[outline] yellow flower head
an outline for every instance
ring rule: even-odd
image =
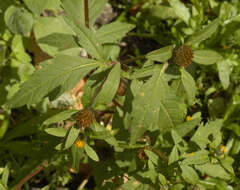
[[[188,121],[192,120],[192,117],[191,116],[187,116],[186,119],[186,121]]]
[[[83,140],[79,139],[78,138],[75,142],[75,145],[80,148],[82,148],[84,146],[85,142]]]

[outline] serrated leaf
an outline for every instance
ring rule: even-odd
[[[90,147],[86,142],[84,145],[84,150],[85,150],[87,155],[93,160],[98,162],[99,161],[99,157],[98,156],[92,147]]]
[[[132,117],[131,126],[131,133],[130,144],[134,144],[139,137],[147,130],[152,130],[157,129],[162,131],[166,131],[172,129],[178,124],[182,122],[184,115],[184,111],[181,106],[178,99],[172,90],[164,79],[164,71],[167,65],[166,63],[164,66],[165,68],[156,67],[155,71],[153,75],[146,83],[142,85],[140,89],[136,95],[133,104],[132,112],[131,117]]]
[[[105,25],[104,25],[96,32],[96,36],[99,41],[99,42],[104,43],[114,43],[120,40],[130,31],[136,27],[132,24],[124,23],[118,22],[120,21],[116,21],[109,24]]]
[[[190,105],[194,104],[195,96],[196,92],[196,88],[195,81],[191,75],[192,74],[189,74],[182,66],[181,71],[181,79],[184,87],[187,94],[188,100],[188,104]]]
[[[176,15],[180,18],[187,24],[189,23],[190,15],[190,13],[187,7],[179,0],[170,0],[168,1],[171,6],[173,9]]]
[[[70,148],[74,143],[78,137],[80,132],[80,128],[76,128],[75,126],[72,126],[67,136],[66,142],[65,143],[65,147],[64,145],[65,149],[66,149]]]
[[[205,28],[200,31],[196,33],[191,37],[190,38],[187,43],[187,44],[192,45],[196,43],[201,43],[199,42],[203,41],[208,38],[211,37],[211,36],[217,29],[220,23],[220,20],[219,19],[215,19],[215,20],[208,24]]]
[[[19,107],[25,105],[31,105],[37,103],[42,100],[42,98],[46,96],[54,90],[58,90],[56,95],[58,95],[73,88],[81,79],[83,77],[89,72],[93,69],[100,65],[93,60],[81,58],[76,56],[77,57],[63,55],[59,55],[55,58],[49,61],[53,62],[47,65],[43,68],[39,70],[36,70],[29,80],[24,83],[19,90],[7,104],[8,107]]]
[[[216,51],[210,50],[195,50],[194,52],[194,56],[193,61],[197,63],[205,65],[209,65],[213,64],[222,60],[222,56],[218,53]]]
[[[186,157],[181,163],[185,165],[189,165],[194,164],[194,165],[199,164],[203,164],[209,162],[209,158],[208,156],[209,152],[205,150],[200,151],[194,152],[193,152],[187,155]]]
[[[12,32],[16,34],[20,34],[27,37],[28,36],[30,36],[30,33],[32,29],[33,23],[33,18],[31,13],[30,13],[26,10],[22,8],[16,7],[13,5],[12,5],[5,11],[4,18],[6,24],[11,31]]]
[[[157,155],[153,152],[148,150],[144,150],[144,151],[148,157],[152,162],[153,163],[156,165],[158,165],[158,155]]]
[[[198,183],[199,178],[197,173],[192,167],[185,165],[181,164],[180,167],[182,171],[182,176],[186,182],[187,181],[189,183],[194,184]]]
[[[155,50],[151,52],[149,52],[146,56],[147,59],[155,61],[164,62],[171,58],[172,54],[173,46],[171,45],[169,46],[168,46],[161,48],[157,50]]]
[[[70,26],[77,36],[78,40],[78,43],[92,56],[98,59],[103,59],[104,57],[103,52],[103,48],[99,41],[97,39],[94,33],[94,32],[89,29],[84,25],[75,25],[72,20],[70,20],[66,15],[64,18],[67,24]]]
[[[118,63],[114,65],[114,66],[111,70],[107,77],[107,78],[102,87],[100,92],[98,94],[95,99],[94,105],[98,106],[101,105],[107,105],[111,102],[115,95],[119,86],[120,80],[120,63]]]
[[[217,62],[218,75],[222,85],[224,89],[227,89],[230,83],[230,74],[231,72],[229,62],[228,60],[223,60],[219,62]]]
[[[179,159],[179,155],[178,150],[176,145],[175,144],[169,156],[168,165],[172,164],[173,163]]]
[[[199,147],[203,148],[207,147],[205,146],[210,143],[209,136],[210,135],[214,136],[213,137],[214,140],[216,136],[221,129],[223,120],[219,119],[218,120],[212,121],[211,121],[204,126],[201,125],[197,130],[193,136],[192,135],[191,141],[192,141],[196,142],[199,146]]]
[[[44,121],[43,123],[44,125],[48,125],[59,122],[60,121],[61,121],[65,120],[69,118],[74,114],[78,112],[80,110],[65,110],[63,111],[62,111],[58,113],[57,114],[52,116]]]
[[[63,128],[58,128],[54,127],[56,128],[46,128],[44,131],[50,135],[56,136],[59,137],[65,137],[67,133],[67,130]]]
[[[195,168],[206,174],[210,176],[219,178],[228,180],[231,179],[230,173],[229,175],[221,166],[217,164],[213,164],[207,163],[208,164],[200,165],[195,165]]]

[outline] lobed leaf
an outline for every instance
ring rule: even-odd
[[[147,130],[155,130],[159,129],[161,131],[165,131],[169,130],[173,128],[178,124],[182,122],[185,113],[181,106],[181,104],[176,96],[173,91],[164,79],[164,71],[167,65],[166,63],[163,68],[156,67],[155,71],[153,75],[146,83],[142,85],[135,98],[133,102],[132,114],[131,115],[132,119],[131,124],[131,133],[130,144],[134,144],[139,137]]]

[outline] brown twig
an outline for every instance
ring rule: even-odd
[[[89,13],[88,0],[83,1],[86,3],[84,3],[85,9],[85,25],[88,29],[89,27]]]
[[[47,161],[45,161],[31,173],[29,174],[20,181],[15,188],[15,190],[21,190],[21,187],[28,181],[33,177],[39,173],[47,164]]]

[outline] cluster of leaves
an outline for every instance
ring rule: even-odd
[[[240,189],[239,161],[240,141],[240,123],[238,116],[240,110],[239,83],[240,7],[238,0],[226,1],[209,0],[205,1],[196,0],[186,1],[175,0],[127,1],[109,1],[120,15],[112,22],[96,28],[96,20],[106,4],[108,0],[27,0],[19,1],[0,1],[0,21],[2,26],[0,33],[0,155],[0,189],[20,189],[25,182],[25,188],[34,187],[45,189],[55,189],[62,186],[68,189],[96,188],[105,189],[170,189],[174,190],[189,189]],[[83,110],[70,109],[75,103],[69,93],[83,78],[85,82],[81,99]],[[148,50],[143,43],[139,47],[136,41],[152,42],[157,48]],[[36,57],[41,53],[40,57],[47,54],[47,59],[39,63]],[[130,46],[134,46],[135,50],[131,53]],[[75,178],[84,182],[74,182]],[[125,41],[126,47],[120,42]],[[147,50],[146,54],[140,53]]]

